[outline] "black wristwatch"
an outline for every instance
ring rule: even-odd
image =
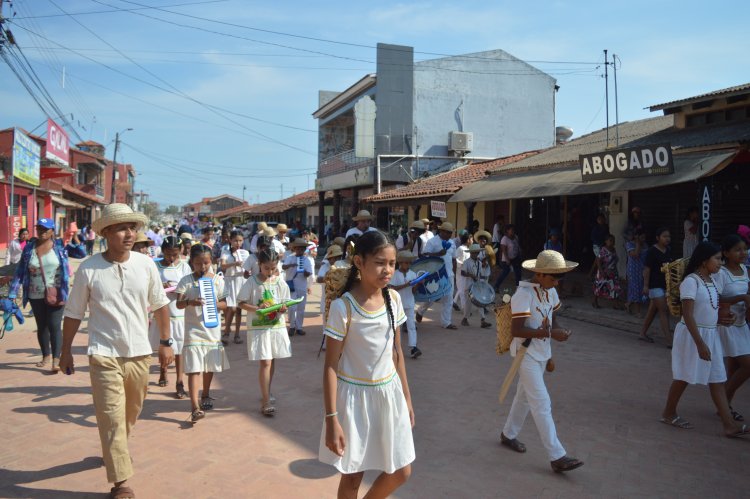
[[[160,345],[171,347],[173,345],[174,341],[171,337],[165,340],[161,339],[159,341]]]

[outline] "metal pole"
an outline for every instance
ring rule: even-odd
[[[608,68],[607,53],[607,49],[604,49],[604,54],[605,76],[605,90],[606,126],[606,147],[609,148],[609,113],[608,90]]]
[[[613,54],[613,74],[614,80],[615,102],[615,114],[616,126],[615,130],[616,134],[616,147],[619,147],[619,125],[618,98],[617,79],[616,56],[617,55]]]
[[[375,194],[380,194],[382,189],[381,172],[381,156],[377,154],[376,159],[375,174]]]
[[[113,166],[111,180],[111,190],[110,203],[116,203],[115,194],[115,189],[117,166],[116,160],[119,144],[119,132],[117,132],[116,135],[114,152],[113,157]]]

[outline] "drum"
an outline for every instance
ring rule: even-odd
[[[475,306],[484,308],[494,303],[495,299],[495,292],[492,286],[488,282],[479,280],[473,283],[469,289],[469,297],[471,301]]]
[[[427,272],[429,276],[419,283],[414,290],[414,297],[416,302],[423,302],[436,301],[452,291],[452,286],[442,258],[438,257],[424,257],[413,262],[410,269],[416,273],[423,271]]]

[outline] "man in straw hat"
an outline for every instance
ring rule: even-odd
[[[452,240],[452,235],[454,231],[453,225],[448,222],[444,222],[438,228],[439,237],[434,237],[428,240],[424,246],[422,252],[422,256],[432,256],[441,257],[443,260],[448,279],[448,284],[450,287],[444,295],[438,300],[441,304],[441,326],[447,329],[458,329],[452,322],[453,285],[454,277],[453,261],[456,248]],[[424,315],[433,302],[429,301],[420,306],[416,311],[416,321],[421,322]]]
[[[147,223],[146,215],[132,211],[128,205],[116,203],[105,207],[100,218],[92,223],[93,229],[107,240],[107,250],[91,257],[79,266],[64,314],[62,353],[59,366],[62,372],[73,374],[75,370],[71,347],[88,307],[88,346],[89,368],[96,418],[108,480],[114,483],[110,497],[135,497],[126,481],[134,475],[127,440],[141,411],[147,391],[149,368],[152,349],[148,333],[148,308],[153,312],[160,334],[159,361],[164,370],[174,359],[170,334],[168,300],[156,266],[148,256],[131,251],[138,231]]]
[[[308,278],[314,274],[314,262],[313,258],[305,254],[308,244],[306,240],[302,238],[297,238],[290,245],[292,252],[284,259],[282,268],[285,272],[285,280],[289,286],[291,293],[291,298],[296,299],[303,298],[303,301],[289,309],[290,323],[289,336],[299,335],[303,337],[306,333],[303,329],[304,314],[307,300],[308,282]]]
[[[526,452],[526,446],[516,439],[530,410],[554,472],[560,473],[573,470],[583,465],[582,461],[569,456],[558,439],[551,409],[551,400],[542,377],[551,359],[551,340],[567,341],[571,333],[558,325],[554,312],[560,308],[560,301],[555,288],[563,274],[574,269],[578,264],[564,259],[560,253],[552,250],[543,250],[536,259],[522,262],[523,268],[535,274],[529,281],[522,281],[511,299],[512,320],[511,331],[513,338],[510,348],[511,355],[515,358],[509,376],[513,377],[515,368],[519,373],[517,389],[507,420],[501,433],[501,444],[519,453]]]
[[[352,221],[356,223],[356,225],[348,230],[344,237],[348,239],[352,235],[362,235],[366,232],[378,229],[371,227],[371,225],[373,218],[369,211],[365,210],[360,210],[356,216],[352,217]]]

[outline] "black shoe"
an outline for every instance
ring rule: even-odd
[[[307,333],[304,330],[300,329],[296,329],[296,334],[299,336],[303,336]]]
[[[415,313],[415,318],[416,322],[421,323],[423,318],[423,316],[419,313]]]
[[[291,337],[295,335],[296,329],[292,328],[290,328],[288,333],[289,337]]]
[[[551,467],[555,473],[561,473],[573,470],[583,465],[583,462],[575,458],[567,456],[563,456],[563,457],[555,461],[551,461]]]
[[[410,351],[411,358],[415,359],[422,355],[422,353],[420,349],[415,346],[411,348],[411,353]]]
[[[452,306],[453,306],[453,310],[458,311],[460,311],[461,310],[459,306],[454,302]]]

